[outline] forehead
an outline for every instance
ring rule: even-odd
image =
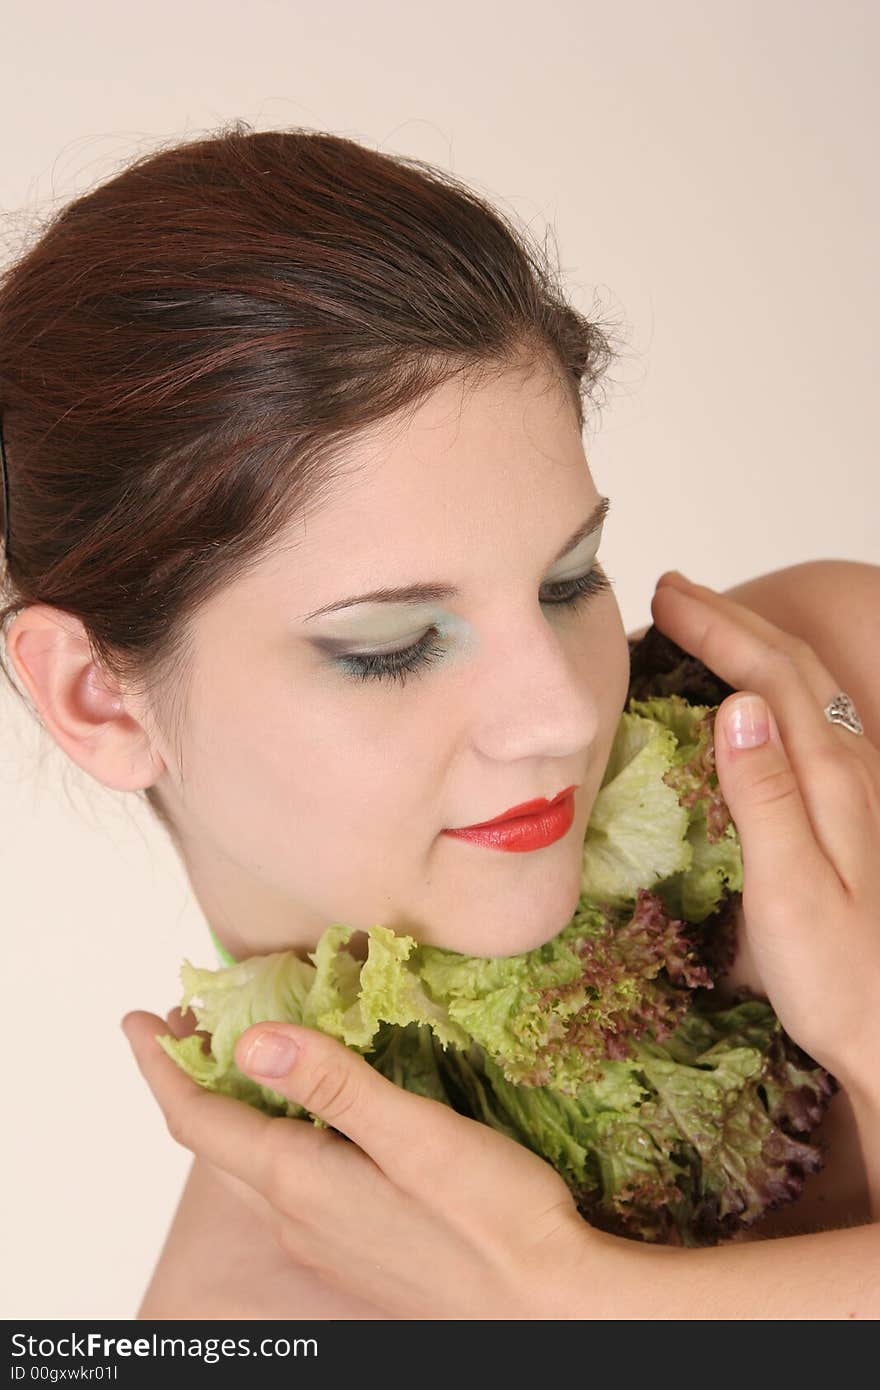
[[[340,452],[336,478],[321,503],[290,524],[277,549],[244,583],[240,598],[248,600],[283,596],[290,615],[304,612],[351,591],[414,581],[478,582],[487,562],[498,564],[501,552],[512,556],[543,552],[545,563],[577,522],[586,516],[598,497],[584,453],[579,424],[561,381],[542,366],[526,371],[517,368],[481,383],[446,382],[417,406],[364,432]]]

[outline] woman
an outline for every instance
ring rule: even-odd
[[[143,793],[170,833],[209,925],[232,957],[313,947],[329,922],[386,925],[447,948],[490,957],[528,950],[556,936],[579,897],[582,841],[627,692],[630,647],[598,555],[606,506],[583,455],[584,403],[613,354],[602,330],[567,305],[535,253],[499,215],[447,176],[329,135],[234,130],[146,157],[64,210],[7,276],[0,292],[0,365],[8,492],[9,655],[51,735],[77,764],[106,786]],[[141,1316],[414,1317],[669,1316],[674,1296],[681,1316],[716,1316],[694,1279],[735,1290],[773,1289],[803,1268],[789,1241],[697,1251],[642,1247],[587,1227],[558,1175],[528,1151],[441,1106],[397,1090],[330,1038],[288,1027],[250,1029],[238,1046],[239,1065],[257,1033],[304,1039],[301,1057],[278,1081],[366,1151],[329,1132],[280,1123],[191,1085],[152,1040],[163,1020],[140,1012],[126,1021],[138,1060],[179,1139],[199,1154]],[[670,581],[654,597],[655,622],[732,685],[766,696],[777,721],[769,744],[719,753],[719,777],[744,841],[746,930],[759,982],[792,1037],[843,1082],[872,1171],[854,1180],[853,1203],[876,1218],[876,1034],[871,1005],[880,959],[876,914],[879,758],[871,739],[822,715],[839,685],[816,654],[743,605]],[[569,828],[540,852],[499,853],[446,833],[573,787]],[[864,1278],[877,1254],[876,1225],[794,1239],[821,1255],[829,1241]]]

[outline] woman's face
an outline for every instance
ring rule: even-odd
[[[545,367],[529,376],[518,370],[465,391],[460,380],[443,386],[404,419],[375,428],[344,456],[345,477],[315,514],[294,525],[273,557],[204,606],[196,616],[192,677],[180,746],[183,774],[162,748],[165,770],[157,784],[180,831],[181,848],[195,894],[211,925],[236,958],[285,948],[312,949],[326,925],[341,921],[364,931],[377,922],[426,942],[474,955],[504,957],[551,940],[571,919],[579,894],[584,834],[629,687],[629,648],[614,593],[600,590],[576,603],[550,602],[577,591],[573,582],[589,573],[600,548],[601,526],[555,559],[602,500],[589,471],[574,410]],[[560,839],[528,852],[507,852],[444,835],[444,829],[481,823],[531,798],[552,796],[574,783],[574,822]],[[428,634],[433,660],[395,679],[361,673],[353,656],[380,655],[416,645]],[[353,601],[371,591],[416,585],[448,586],[449,593],[407,602]]]

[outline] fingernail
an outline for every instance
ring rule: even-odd
[[[297,1043],[287,1035],[267,1030],[259,1034],[248,1046],[244,1055],[244,1065],[248,1071],[260,1075],[276,1077],[285,1073],[293,1063],[298,1050]]]
[[[770,734],[768,708],[763,699],[757,696],[747,696],[733,702],[728,710],[725,721],[725,730],[730,746],[736,749],[752,748],[767,743]]]

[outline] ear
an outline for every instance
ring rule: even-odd
[[[78,618],[48,605],[35,603],[18,614],[8,630],[6,644],[11,662],[38,710],[44,726],[72,761],[105,787],[120,790],[140,789],[153,785],[167,765],[152,744],[143,725],[127,707],[125,693],[93,659],[85,629]]]

